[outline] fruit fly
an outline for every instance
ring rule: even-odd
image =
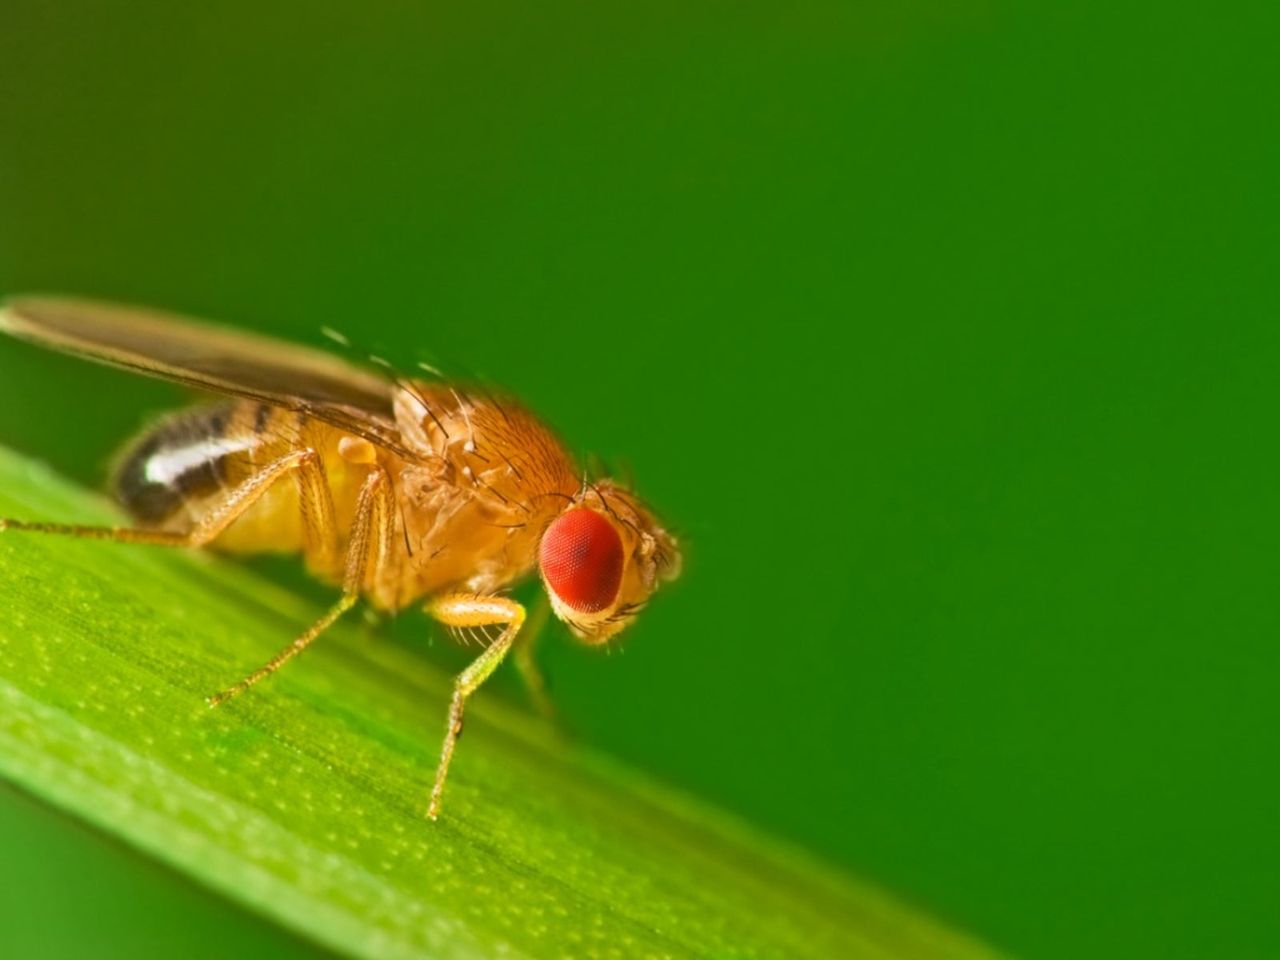
[[[375,374],[323,352],[164,314],[80,300],[36,297],[13,300],[0,313],[0,329],[20,339],[225,397],[219,402],[179,411],[142,434],[119,456],[112,487],[135,525],[100,527],[0,519],[0,528],[177,547],[210,547],[234,553],[298,551],[312,574],[341,588],[338,602],[267,662],[208,701],[214,707],[263,680],[303,650],[363,596],[376,609],[393,612],[419,602],[431,617],[455,631],[484,634],[485,649],[456,679],[427,813],[435,820],[468,700],[513,649],[537,700],[543,689],[532,664],[525,608],[502,592],[537,570],[555,614],[586,644],[603,644],[632,622],[661,583],[675,578],[681,565],[677,541],[633,493],[608,479],[587,483],[556,435],[517,402],[446,383]]]

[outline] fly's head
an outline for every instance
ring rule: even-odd
[[[630,493],[605,481],[587,486],[544,530],[539,545],[539,570],[555,613],[585,644],[603,644],[626,627],[635,618],[661,583],[677,578],[681,563],[677,540],[660,525],[650,511]]]

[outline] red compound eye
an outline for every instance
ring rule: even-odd
[[[552,523],[543,536],[540,547],[540,563],[543,577],[560,601],[579,613],[597,612],[610,606],[617,597],[623,569],[623,544],[615,528],[600,514],[586,508],[574,508],[563,514]]]

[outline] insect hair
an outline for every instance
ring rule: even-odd
[[[475,436],[474,429],[462,397],[456,388],[450,387],[450,391],[458,404],[458,411],[462,418],[466,427],[468,436],[466,443],[464,445],[464,450],[469,453],[474,453],[476,449]]]
[[[629,619],[635,616],[646,607],[648,601],[639,601],[625,604],[621,606],[608,618],[606,622],[613,623]]]
[[[578,498],[564,493],[560,491],[544,491],[537,494],[533,497],[534,500],[546,497],[559,497],[565,500],[572,505],[578,503]]]
[[[523,483],[524,481],[524,476],[515,465],[511,459],[500,448],[498,451],[503,460],[517,478]]]
[[[643,534],[637,523],[622,516],[611,506],[608,499],[602,490],[594,482],[588,481],[584,475],[584,485],[589,488],[596,494],[605,510],[617,521],[626,525],[632,529],[638,535]]]
[[[356,346],[346,334],[327,326],[321,326],[320,331],[322,335],[357,357],[361,357],[369,364],[374,367],[394,386],[407,392],[420,404],[448,440],[450,435],[445,427],[412,379],[384,357]],[[419,363],[422,368],[441,376],[439,371]]]
[[[494,391],[483,385],[482,384],[479,388],[490,405],[497,409],[507,423],[511,426],[511,419],[504,405],[500,403],[498,397]]]

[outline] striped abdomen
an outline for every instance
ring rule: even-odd
[[[313,449],[319,456],[332,499],[338,534],[344,537],[350,525],[365,468],[344,462],[337,449],[343,432],[293,411],[249,401],[232,401],[183,411],[164,419],[125,450],[115,474],[114,491],[119,501],[142,526],[188,532],[248,479],[296,449]],[[256,502],[214,541],[217,548],[234,552],[291,551],[303,549],[305,543],[296,478],[286,477],[262,491]]]
[[[168,526],[172,520],[184,514],[191,515],[192,508],[228,489],[228,460],[234,456],[242,456],[261,442],[255,431],[243,429],[237,403],[223,403],[181,412],[164,420],[141,437],[125,453],[119,464],[114,481],[114,491],[121,504],[139,521],[146,526]]]

